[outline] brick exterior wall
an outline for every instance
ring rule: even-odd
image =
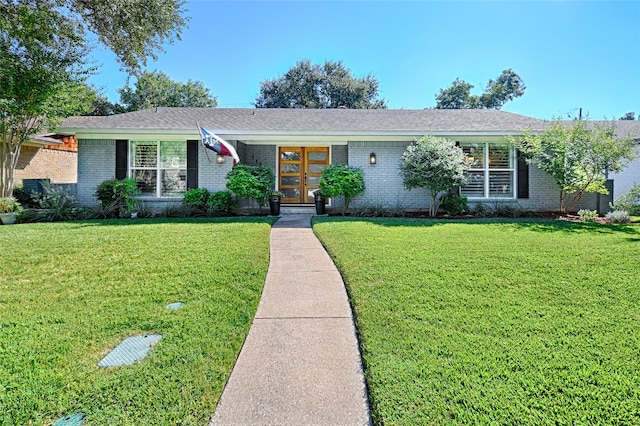
[[[348,158],[348,145],[333,145],[330,147],[331,163],[332,165],[339,164],[348,164],[349,159]]]
[[[403,142],[369,142],[361,141],[348,143],[348,164],[363,168],[366,190],[364,194],[353,199],[351,207],[374,206],[390,208],[417,209],[427,209],[429,205],[429,196],[426,190],[415,188],[409,191],[405,189],[399,171],[402,155],[411,141]],[[536,211],[559,211],[559,190],[552,178],[534,165],[529,165],[529,199],[490,200],[478,201],[492,208],[495,203],[507,203],[521,209]],[[602,213],[607,213],[610,197],[604,195],[586,194],[575,209],[578,210],[584,208],[593,210],[597,209]],[[373,165],[369,164],[369,157],[372,152],[376,154],[377,164]],[[471,209],[478,202],[469,202]]]
[[[361,167],[364,175],[366,189],[364,194],[353,199],[350,206],[352,208],[370,205],[387,208],[424,209],[429,205],[429,197],[427,191],[420,189],[406,190],[403,185],[399,170],[402,155],[411,141],[403,142],[349,142],[348,149],[348,164],[352,166]],[[376,154],[377,163],[373,166],[369,162],[369,157],[372,152]]]
[[[93,195],[98,185],[103,181],[115,178],[115,140],[84,140],[80,139],[78,150],[78,186],[77,191],[78,201],[82,206],[95,206],[98,202]],[[199,188],[205,188],[211,192],[226,190],[226,176],[234,163],[230,157],[225,157],[225,164],[217,164],[216,159],[216,154],[212,151],[206,149],[203,145],[198,144],[198,184]],[[157,210],[172,204],[180,203],[181,199],[173,199],[150,200],[144,200],[148,207],[153,210]]]
[[[277,174],[277,149],[276,145],[247,145],[246,156],[244,160],[247,165],[262,165],[270,167],[274,172],[274,174]]]
[[[23,179],[50,179],[51,183],[69,184],[76,183],[78,174],[77,169],[78,165],[77,160],[78,156],[76,151],[68,150],[50,149],[46,148],[27,146],[22,146],[14,176],[17,185],[21,185]]]
[[[233,165],[233,159],[226,156],[223,165],[216,162],[217,158],[217,154],[213,151],[206,148],[200,143],[198,146],[198,187],[207,189],[209,192],[226,191],[226,177]],[[240,153],[243,149],[240,147],[245,144],[236,144],[236,141],[227,141],[236,147],[242,162],[242,157]]]
[[[93,195],[98,185],[103,181],[115,178],[115,140],[86,140],[80,139],[78,142],[78,175],[77,198],[80,205],[87,206],[94,206],[98,204],[97,199]]]
[[[406,148],[412,141],[400,142],[379,142],[353,141],[346,145],[331,145],[331,164],[346,164],[363,168],[366,192],[352,200],[351,207],[373,206],[397,209],[428,209],[429,197],[427,191],[420,189],[405,190],[399,172],[401,157]],[[77,168],[77,197],[80,204],[86,206],[96,205],[97,201],[93,195],[98,184],[115,176],[115,140],[78,140],[77,163],[75,159],[75,153],[55,150],[53,155],[74,157],[73,163]],[[559,209],[559,191],[553,180],[534,165],[529,165],[529,199],[505,200],[500,202],[509,203],[521,209],[537,211],[555,211]],[[224,164],[217,164],[215,153],[198,144],[198,186],[213,192],[226,190],[226,176],[233,164],[231,158],[227,157]],[[243,163],[253,165],[265,165],[277,170],[277,145],[248,145],[234,141],[230,141],[237,149]],[[640,159],[615,176],[616,184],[613,192],[616,197],[640,180]],[[602,213],[606,213],[611,196],[587,194],[576,208],[598,209]],[[177,199],[148,201],[150,208],[156,209],[181,202]],[[62,181],[50,176],[28,176],[48,179],[55,183],[69,183],[74,181]],[[369,165],[369,157],[372,152],[376,154],[377,164]],[[332,200],[333,207],[342,207],[342,199]],[[493,205],[492,200],[480,201],[489,207]],[[29,158],[28,148],[25,158]],[[34,150],[32,158],[38,153]],[[476,203],[470,202],[471,208]],[[45,149],[39,151],[53,151]]]

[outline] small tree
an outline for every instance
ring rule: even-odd
[[[233,167],[231,171],[227,174],[227,188],[239,197],[248,199],[252,201],[255,200],[260,208],[266,204],[271,189],[275,184],[275,178],[271,169],[266,166],[253,166],[242,164],[238,164]]]
[[[466,166],[464,152],[453,140],[428,135],[420,138],[413,144],[409,146],[403,154],[400,170],[404,186],[409,189],[418,187],[428,189],[431,201],[429,212],[432,217],[436,214],[440,205],[442,193],[464,183]]]
[[[593,192],[603,194],[608,194],[605,184],[607,172],[620,172],[633,158],[634,142],[630,139],[620,140],[616,138],[614,125],[595,124],[589,127],[585,121],[577,120],[567,123],[555,122],[543,133],[537,134],[527,131],[519,138],[509,138],[525,155],[529,163],[534,164],[553,178],[560,189],[560,211],[564,213],[572,211],[585,193]]]
[[[342,164],[331,165],[322,171],[322,176],[319,182],[322,195],[326,197],[335,197],[344,196],[343,216],[346,211],[353,197],[363,193],[365,189],[363,174],[361,169],[357,167],[352,167]]]

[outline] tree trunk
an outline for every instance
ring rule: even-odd
[[[14,181],[15,183],[14,173],[17,166],[20,150],[23,141],[19,135],[27,133],[22,130],[10,130],[6,128],[6,123],[2,123],[3,130],[2,135],[2,143],[0,147],[0,197],[10,197],[13,195]]]
[[[436,192],[430,191],[431,202],[429,212],[429,216],[434,217],[437,213],[438,208],[437,201],[437,197],[438,193]]]

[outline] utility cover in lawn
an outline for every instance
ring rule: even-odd
[[[158,334],[145,334],[147,335],[133,336],[125,339],[99,362],[97,365],[104,368],[125,365],[131,365],[137,361],[146,357],[152,346],[153,346],[163,337]]]

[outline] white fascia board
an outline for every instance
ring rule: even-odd
[[[517,131],[498,132],[448,131],[419,132],[415,131],[390,131],[386,132],[372,131],[357,132],[331,131],[316,132],[308,131],[254,131],[219,129],[210,129],[210,131],[225,139],[236,140],[251,144],[268,142],[289,143],[314,143],[346,143],[350,141],[402,141],[413,140],[425,135],[429,135],[445,137],[452,139],[485,140],[489,138],[503,138],[507,136],[521,134]],[[192,131],[181,129],[99,129],[65,128],[65,132],[74,134],[80,139],[117,139],[140,140],[184,140],[201,139],[196,129]]]

